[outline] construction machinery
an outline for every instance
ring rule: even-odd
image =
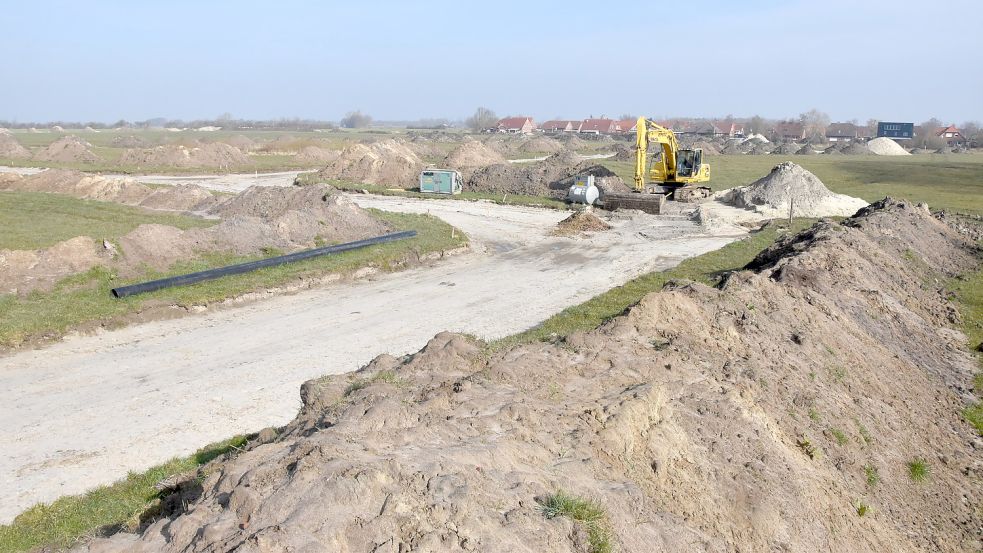
[[[639,117],[636,126],[636,148],[634,178],[634,194],[605,194],[603,200],[605,209],[639,209],[651,213],[660,213],[666,200],[691,201],[710,196],[710,187],[698,185],[710,180],[710,166],[704,162],[702,149],[682,149],[672,131],[644,117]]]

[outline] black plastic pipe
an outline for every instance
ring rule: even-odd
[[[267,267],[271,267],[321,256],[333,254],[379,244],[410,238],[416,236],[417,231],[412,230],[388,234],[372,238],[346,243],[301,251],[285,255],[182,275],[115,288],[110,291],[115,298],[121,298],[171,287],[180,286],[211,280],[225,276],[244,273]]]

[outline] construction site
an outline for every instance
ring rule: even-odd
[[[497,115],[483,107],[467,118],[376,121],[358,109],[333,119],[170,119],[69,122],[33,113],[65,113],[44,94],[0,96],[0,422],[0,552],[260,552],[948,552],[983,552],[983,135],[976,124],[863,120],[850,115],[883,107],[858,100],[799,116],[664,116],[764,109],[721,99],[713,107],[693,108],[711,95],[667,92],[680,108],[645,94],[643,115],[573,119]],[[378,110],[412,117],[455,102],[434,92],[440,73],[402,74],[399,64],[420,68],[430,45],[404,44],[391,31],[422,16],[398,10],[379,16],[385,44],[407,52],[379,54],[342,28],[335,66],[360,59],[344,82]],[[428,90],[387,105],[360,79],[383,58],[406,89]],[[495,89],[501,106],[523,101],[551,117],[568,105],[532,85]],[[286,58],[303,67],[302,47],[282,36],[257,62],[269,70]],[[613,88],[570,91],[570,101],[636,105],[630,93]],[[192,98],[157,96],[158,105],[208,105],[209,85]],[[192,39],[224,53],[229,29]],[[256,87],[242,92],[258,112],[275,108]],[[107,51],[90,37],[81,47],[96,68]],[[322,19],[357,17],[365,8],[323,8]],[[348,92],[321,86],[316,101],[339,104]],[[218,56],[204,55],[177,71],[161,58],[159,72],[173,76]],[[129,108],[109,93],[102,101],[106,114]],[[119,31],[150,56],[156,51],[131,31]],[[762,88],[762,107],[786,97]],[[168,21],[179,21],[153,7],[134,8]],[[91,107],[64,104],[84,118]],[[446,7],[443,22],[464,17]],[[960,117],[958,97],[946,106]]]

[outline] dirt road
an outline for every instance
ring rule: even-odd
[[[734,236],[709,236],[685,218],[621,217],[614,220],[615,229],[585,239],[549,237],[548,232],[566,212],[451,200],[425,200],[354,195],[359,204],[388,210],[433,213],[470,234],[476,251],[437,264],[353,284],[332,286],[175,320],[154,322],[91,336],[73,338],[39,350],[0,357],[0,464],[0,524],[34,503],[85,491],[228,436],[290,421],[299,405],[298,388],[303,381],[323,374],[352,371],[381,353],[402,354],[415,351],[437,332],[450,329],[493,339],[525,329],[570,305],[576,304],[646,271],[671,267],[686,257],[716,249],[733,240]]]

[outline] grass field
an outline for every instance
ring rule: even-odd
[[[748,184],[765,175],[781,161],[791,161],[814,173],[833,191],[873,201],[888,196],[926,203],[933,209],[947,209],[983,215],[983,154],[960,154],[954,155],[887,156],[783,156],[777,155],[755,156],[713,156],[708,158],[711,168],[711,188],[719,190]],[[633,180],[633,163],[601,160],[603,164],[628,182]]]
[[[452,227],[437,218],[425,215],[399,214],[370,210],[378,218],[389,222],[399,230],[416,230],[419,234],[412,239],[372,246],[366,248],[222,278],[189,286],[168,289],[114,300],[109,293],[110,288],[151,279],[177,275],[257,259],[226,254],[211,254],[200,259],[179,264],[164,273],[149,272],[137,279],[120,279],[107,268],[97,267],[87,272],[64,279],[50,292],[35,291],[25,296],[0,295],[0,346],[13,347],[39,337],[52,338],[85,324],[121,325],[129,315],[151,307],[175,305],[186,307],[209,304],[256,290],[271,288],[294,281],[332,273],[348,274],[362,267],[373,266],[385,271],[398,269],[412,250],[421,253],[451,249],[463,245],[468,240],[461,232],[452,233]]]
[[[0,191],[0,245],[0,249],[36,249],[50,246],[60,241],[81,235],[89,236],[98,239],[112,239],[122,236],[140,225],[153,223],[173,226],[183,229],[208,226],[218,222],[195,217],[163,213],[107,202],[81,200],[62,195],[45,193]]]

